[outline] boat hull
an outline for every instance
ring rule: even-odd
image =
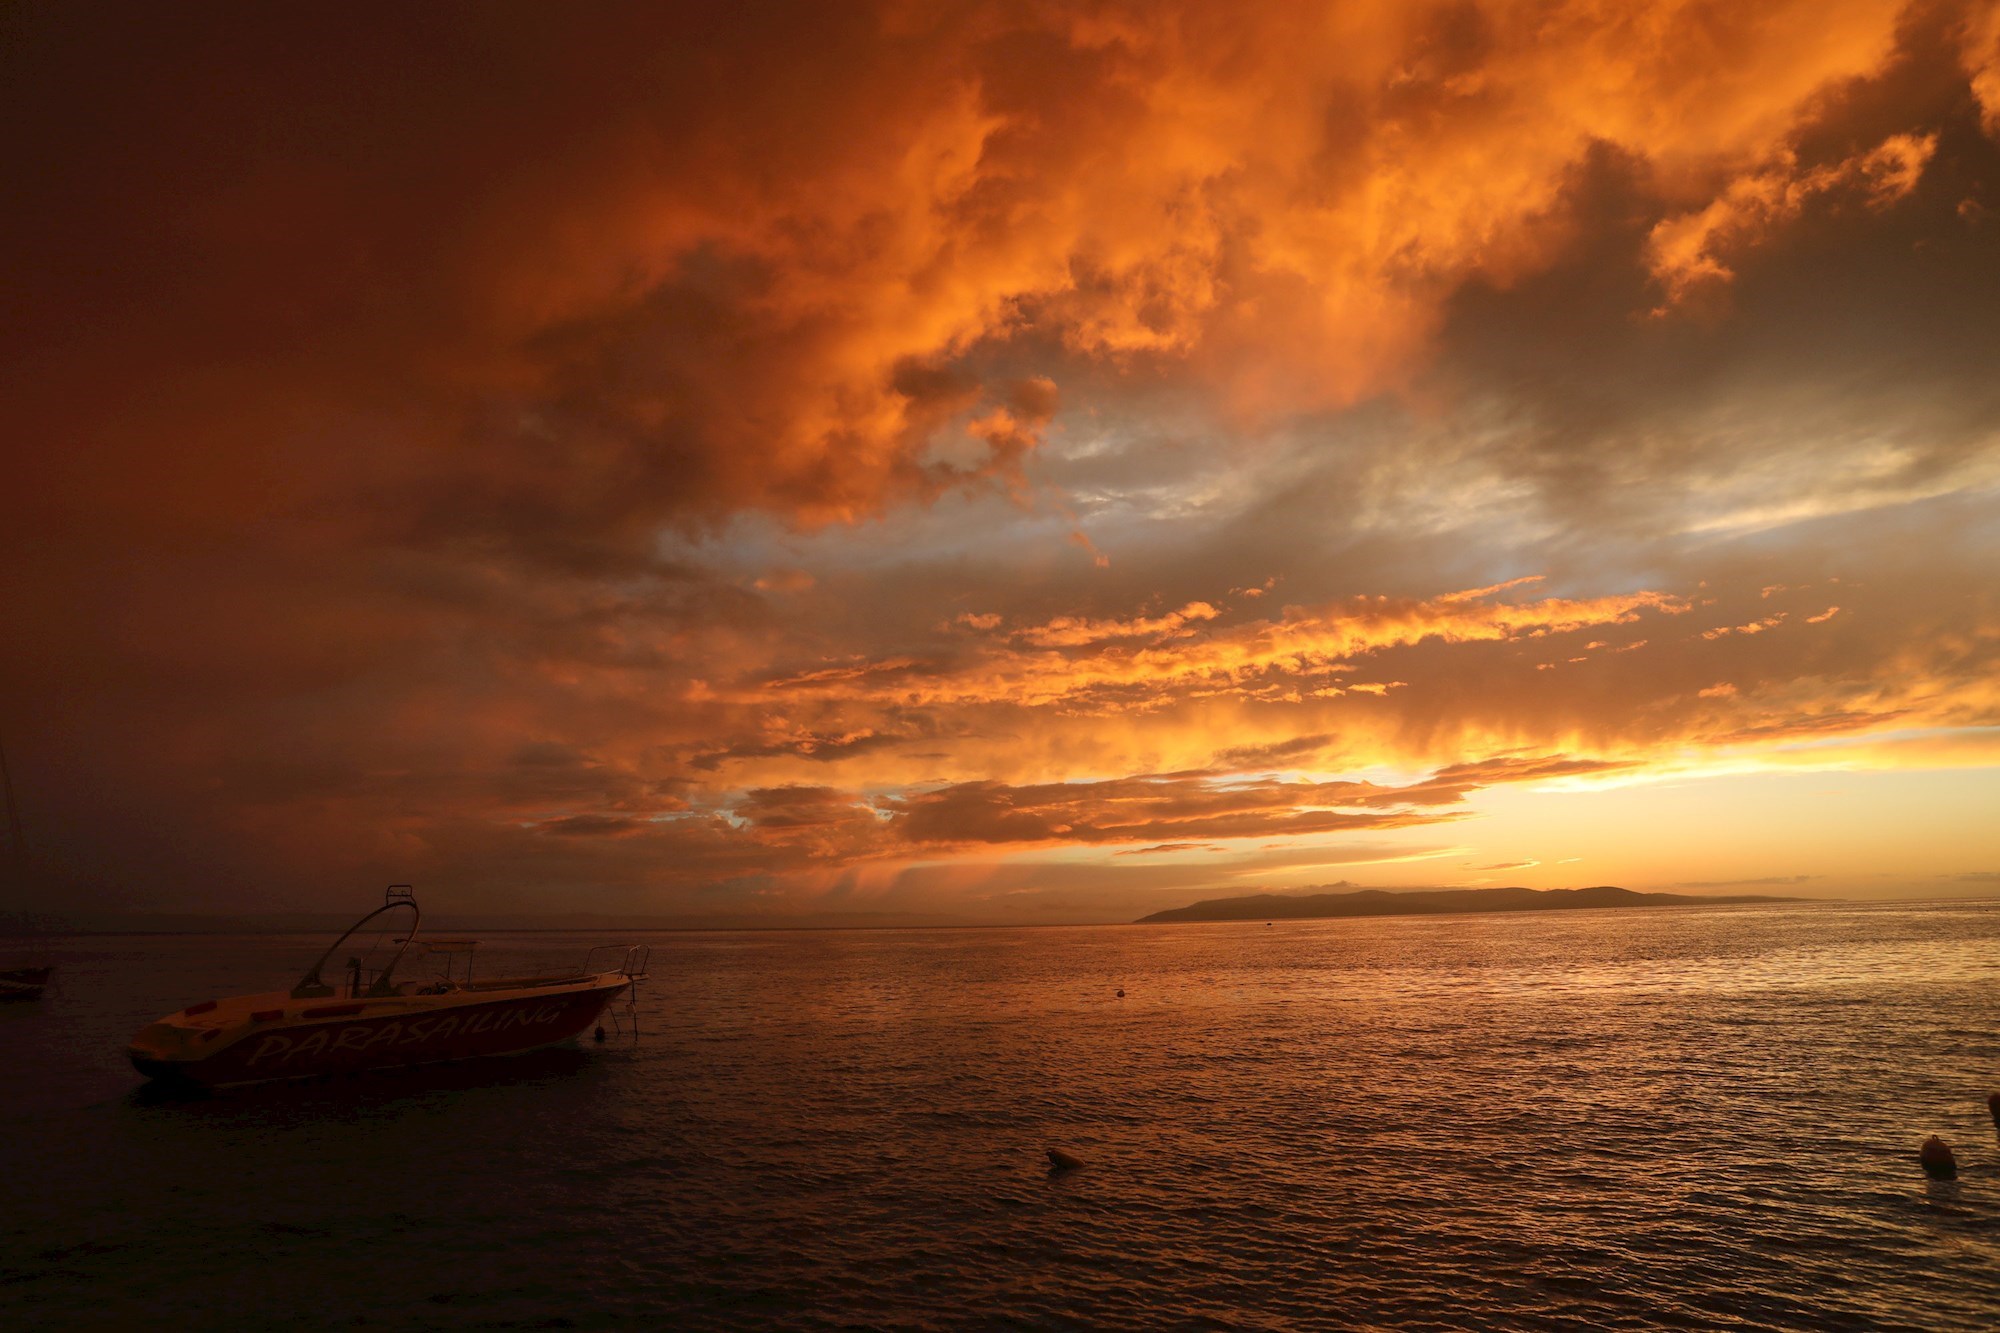
[[[567,985],[489,997],[464,993],[369,1002],[331,1000],[288,1009],[277,1019],[234,1002],[208,1022],[174,1017],[140,1031],[127,1050],[134,1067],[148,1078],[211,1087],[285,1079],[307,1078],[521,1053],[574,1039],[595,1024],[607,1006],[630,986],[628,978],[608,973]]]
[[[32,1000],[41,998],[45,987],[54,969],[46,967],[30,968],[0,969],[0,1000]]]

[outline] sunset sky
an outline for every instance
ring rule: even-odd
[[[1866,897],[2000,893],[2000,5],[1982,2],[890,3],[871,5],[10,5],[5,11],[0,719],[34,873],[0,907],[41,911],[359,909],[395,880],[458,910],[788,919],[1120,920],[1201,898],[1315,886],[1573,885]]]

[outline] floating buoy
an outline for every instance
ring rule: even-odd
[[[1949,1145],[1934,1134],[1926,1139],[1920,1148],[1919,1161],[1926,1173],[1934,1178],[1941,1179],[1955,1178],[1957,1171],[1955,1157]]]
[[[600,1043],[605,1042],[607,1038],[605,1029],[601,1024],[595,1028],[593,1036],[595,1042]]]
[[[1046,1150],[1051,1166],[1051,1170],[1055,1172],[1066,1172],[1080,1168],[1085,1164],[1080,1160],[1059,1149],[1051,1147]]]
[[[1988,1108],[1997,1128],[2000,1128],[2000,1092],[1989,1094],[1987,1101]]]
[[[1121,988],[1116,991],[1116,996],[1119,998],[1124,998],[1126,994],[1125,990]]]

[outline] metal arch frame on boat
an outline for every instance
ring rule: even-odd
[[[372,997],[394,994],[394,974],[409,946],[415,939],[421,923],[421,911],[416,901],[413,885],[395,884],[387,887],[384,904],[365,915],[330,945],[290,993],[293,999],[322,998],[334,995],[336,989],[323,982],[320,970],[348,939],[377,917],[399,909],[408,909],[412,914],[412,921],[394,956],[376,977],[368,992]],[[361,997],[357,983],[354,998]]]

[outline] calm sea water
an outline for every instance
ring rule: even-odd
[[[2000,1082],[2000,904],[1665,910],[1176,927],[660,935],[635,1040],[478,1066],[173,1101],[146,1094],[122,1061],[122,1040],[143,1022],[196,999],[287,984],[324,942],[272,937],[94,937],[38,944],[61,971],[50,999],[0,1012],[0,1327],[1171,1327],[1992,1329],[2000,1326],[2000,1149],[1983,1100]],[[1914,1151],[1934,1131],[1958,1148],[1960,1179],[1928,1182]],[[582,951],[574,936],[494,939],[517,954]],[[1085,1159],[1083,1170],[1050,1175],[1048,1145]]]

